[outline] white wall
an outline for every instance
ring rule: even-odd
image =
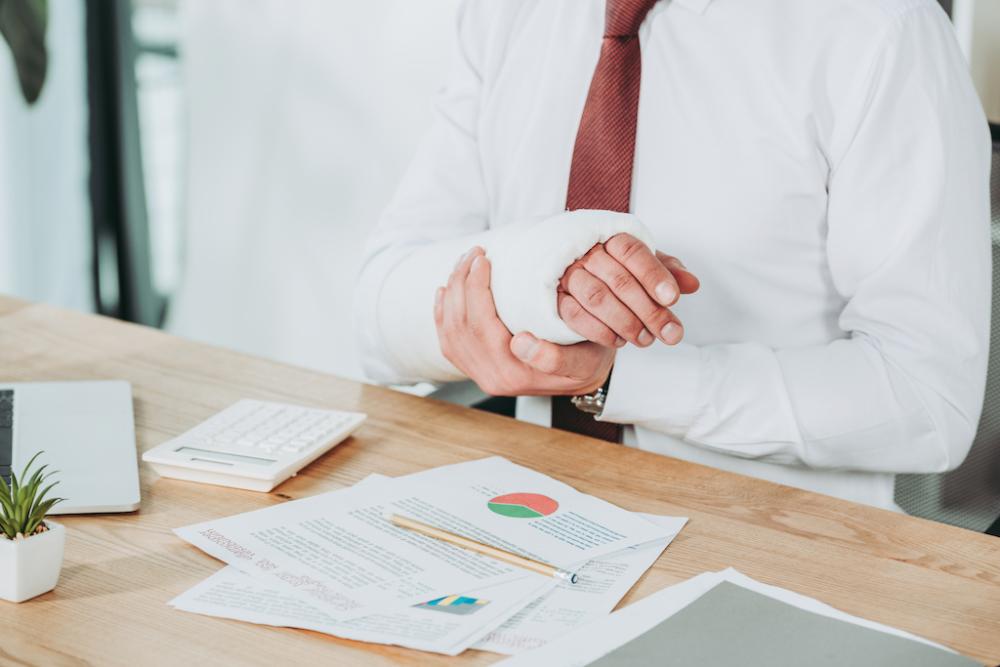
[[[363,240],[390,195],[430,117],[431,96],[443,80],[453,43],[455,0],[366,0],[362,2],[319,0],[211,0],[190,0],[182,5],[181,47],[188,118],[186,205],[186,260],[179,292],[169,314],[168,327],[174,333],[347,376],[361,377],[351,330],[351,303]]]
[[[955,0],[953,8],[953,16],[960,43],[970,62],[971,71],[988,117],[993,123],[1000,123],[1000,0]]]
[[[0,40],[0,292],[84,310],[92,309],[91,243],[89,202],[84,23],[82,0],[59,0],[49,3],[49,23],[47,37],[49,68],[41,97],[31,108],[24,101],[18,84],[12,56],[5,41]]]

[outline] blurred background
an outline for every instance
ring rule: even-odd
[[[0,0],[0,293],[162,327],[177,335],[362,380],[351,331],[352,294],[364,238],[388,199],[430,119],[432,96],[445,80],[453,44],[456,0]],[[898,478],[896,499],[908,512],[981,530],[992,524],[1000,532],[1000,328],[996,323],[985,407],[973,452],[959,470],[945,475],[909,475]],[[943,0],[991,121],[1000,124],[1000,0]],[[994,262],[1000,270],[1000,126],[994,124]],[[484,397],[469,386],[443,388],[437,396],[471,405]],[[994,316],[1000,316],[1000,272],[994,276]]]
[[[431,99],[447,72],[458,0],[189,0],[0,0],[0,93],[0,292],[162,327],[177,334],[355,378],[362,375],[352,347],[350,304],[363,239],[390,195],[430,117]]]

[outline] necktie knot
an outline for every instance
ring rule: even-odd
[[[605,37],[632,37],[637,35],[639,27],[652,7],[656,4],[657,0],[607,0],[606,9],[606,16]]]

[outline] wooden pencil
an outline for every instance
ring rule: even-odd
[[[448,543],[462,548],[494,558],[503,562],[545,575],[562,579],[574,584],[578,581],[578,575],[546,563],[533,560],[471,539],[413,519],[396,514],[390,514],[385,518],[398,527],[410,530]]]

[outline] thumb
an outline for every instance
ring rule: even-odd
[[[682,262],[675,257],[671,256],[656,250],[656,256],[665,267],[670,271],[677,283],[681,294],[690,294],[698,291],[700,286],[700,282],[696,275],[686,268]]]
[[[592,343],[580,343],[566,346],[539,339],[527,332],[522,332],[511,338],[510,347],[513,354],[524,363],[538,371],[550,375],[556,375],[568,378],[579,379],[587,377],[594,367],[601,352],[600,346]]]

